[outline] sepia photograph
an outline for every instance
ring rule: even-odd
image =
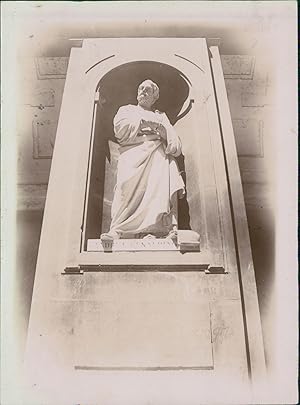
[[[3,2],[1,6],[2,35],[1,62],[1,405],[135,405],[292,404],[298,402],[298,328],[297,185],[297,3],[293,1],[82,1]]]

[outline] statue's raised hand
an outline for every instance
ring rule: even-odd
[[[166,140],[167,134],[165,127],[162,124],[158,122],[148,121],[142,119],[140,125],[140,130],[142,133],[153,134],[161,136],[164,140],[165,138]]]

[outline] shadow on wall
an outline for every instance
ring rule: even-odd
[[[249,205],[246,207],[251,245],[258,295],[259,304],[261,316],[263,335],[267,367],[272,370],[274,366],[274,354],[273,352],[275,343],[274,336],[275,315],[274,300],[272,296],[273,292],[275,273],[275,265],[274,261],[275,253],[275,237],[274,220],[271,208],[261,206],[259,210],[256,206],[252,207]]]
[[[17,285],[16,297],[17,297],[15,310],[18,323],[17,327],[20,339],[20,349],[22,354],[23,354],[25,347],[27,331],[29,319],[36,266],[43,217],[43,210],[21,210],[17,212],[17,228],[18,232],[17,243],[16,270],[16,287]]]

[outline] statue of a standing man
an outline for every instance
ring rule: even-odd
[[[159,88],[152,80],[146,80],[139,85],[137,97],[138,105],[128,105],[120,107],[113,121],[115,135],[119,143],[120,154],[118,163],[117,178],[111,213],[112,219],[109,232],[101,235],[101,240],[109,240],[123,238],[134,238],[141,234],[147,234],[163,237],[176,237],[177,227],[177,197],[182,198],[185,192],[184,183],[174,158],[181,154],[181,142],[165,113],[156,110],[152,107],[159,97]]]

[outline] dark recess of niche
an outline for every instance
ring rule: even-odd
[[[114,135],[113,128],[113,118],[120,106],[130,104],[137,104],[136,97],[138,85],[144,80],[149,79],[153,80],[160,87],[160,97],[155,106],[155,108],[166,113],[172,125],[185,114],[179,114],[183,106],[189,95],[189,90],[188,79],[184,77],[180,71],[168,65],[156,62],[140,61],[142,62],[133,62],[122,65],[110,71],[102,78],[98,84],[97,89],[100,93],[102,108],[98,107],[95,128],[95,133],[93,149],[93,153],[91,159],[91,178],[87,193],[87,217],[85,225],[86,229],[85,247],[88,239],[92,239],[99,238],[101,231],[104,185],[104,179],[105,161],[106,157],[110,162],[110,153],[108,143],[109,140],[116,142]],[[179,200],[179,225],[180,229],[190,229],[190,218],[187,197],[186,195],[184,199]],[[182,154],[177,160],[179,168],[185,181],[185,168],[184,157]],[[190,105],[188,111],[191,109]]]

